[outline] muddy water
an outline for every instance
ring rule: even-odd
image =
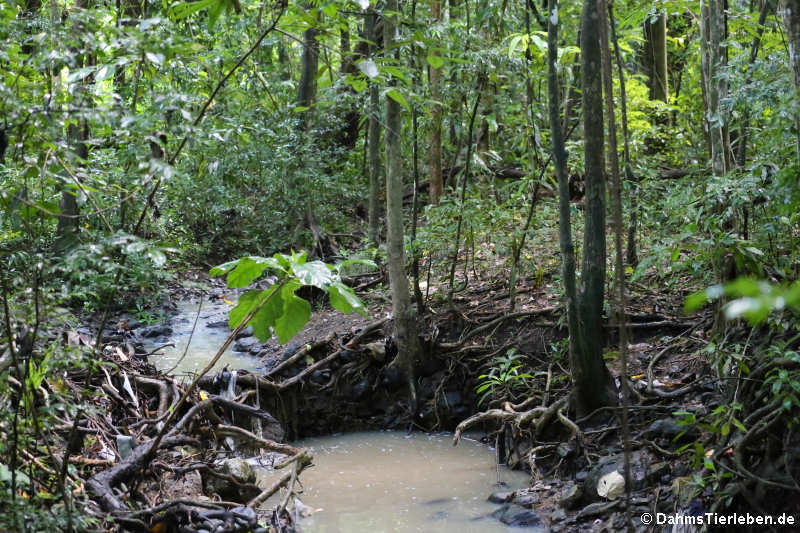
[[[347,434],[306,440],[298,444],[313,448],[314,466],[301,473],[303,503],[319,511],[301,521],[303,533],[405,532],[470,533],[486,533],[514,531],[487,515],[499,507],[486,501],[488,495],[495,490],[511,490],[527,486],[529,475],[501,468],[500,477],[508,486],[498,488],[493,449],[467,437],[456,447],[452,447],[452,434],[427,435],[418,433],[407,436],[404,432],[380,431]]]
[[[208,327],[208,325],[228,320],[229,306],[218,299],[211,302],[204,300],[197,324],[192,335],[193,326],[198,310],[198,301],[182,301],[178,303],[178,313],[170,323],[174,333],[166,340],[175,344],[175,348],[167,347],[160,351],[160,355],[154,355],[149,358],[160,370],[167,370],[178,364],[173,373],[188,373],[200,371],[213,357],[231,332],[227,327]],[[231,344],[215,366],[215,371],[227,365],[231,369],[239,369],[255,371],[262,365],[259,359],[246,353],[233,352]],[[148,340],[144,347],[149,351],[163,342]],[[184,351],[187,352],[181,361]]]

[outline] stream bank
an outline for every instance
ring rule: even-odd
[[[238,346],[259,359],[255,370],[210,374],[197,382],[203,391],[196,403],[210,397],[215,410],[194,430],[216,446],[215,458],[207,458],[195,489],[198,494],[248,494],[248,498],[295,485],[295,475],[285,470],[269,487],[246,474],[235,481],[249,490],[208,488],[207,476],[233,476],[234,465],[224,457],[258,457],[259,464],[286,466],[286,460],[300,456],[301,449],[271,457],[282,446],[266,443],[336,434],[345,431],[386,429],[431,431],[456,429],[456,440],[466,428],[482,430],[504,464],[531,474],[531,482],[522,488],[482,489],[495,510],[489,514],[496,524],[525,525],[551,531],[622,530],[625,519],[620,482],[624,466],[618,424],[612,410],[572,422],[569,418],[569,383],[559,342],[563,337],[558,308],[545,292],[531,286],[521,309],[509,314],[498,289],[456,297],[460,306],[468,301],[473,310],[467,314],[445,311],[430,316],[424,330],[425,364],[419,366],[420,410],[409,414],[403,386],[386,369],[393,350],[389,318],[373,320],[338,315],[318,306],[308,327],[289,346],[254,342],[245,330],[238,335]],[[695,354],[706,341],[706,319],[687,324],[686,319],[633,311],[628,315],[638,341],[630,346],[629,376],[636,401],[630,412],[633,435],[631,508],[635,517],[647,512],[676,513],[690,507],[705,509],[712,493],[698,489],[692,463],[693,443],[703,437],[673,414],[678,411],[700,417],[719,406],[719,396],[709,381],[709,365]],[[510,354],[531,374],[523,390],[500,390],[481,405],[475,387],[499,359]],[[193,327],[194,333],[225,331],[225,322],[211,312]],[[236,295],[217,287],[210,291],[221,314]],[[121,336],[137,340],[148,327],[179,329],[169,324],[129,327]],[[308,510],[305,501],[284,499],[279,504],[299,517]],[[611,344],[608,365],[619,381],[620,372]],[[371,316],[387,316],[380,304],[371,307]],[[149,367],[152,375],[168,382],[172,379]],[[173,316],[173,322],[187,324],[188,316]],[[313,464],[310,453],[299,471]],[[151,391],[148,401],[154,410],[157,403]],[[642,523],[635,524],[637,530],[647,530]]]

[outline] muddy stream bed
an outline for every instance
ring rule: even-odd
[[[498,507],[486,500],[493,491],[519,489],[528,486],[529,474],[496,466],[494,449],[478,441],[475,435],[461,439],[460,446],[454,447],[450,433],[407,433],[399,431],[362,431],[302,440],[293,444],[310,448],[314,457],[313,466],[302,472],[296,489],[309,514],[299,521],[303,532],[331,533],[360,531],[389,532],[435,531],[439,532],[486,533],[514,530],[489,515]],[[149,360],[161,370],[175,368],[172,372],[178,374],[198,372],[213,357],[230,332],[226,324],[229,307],[221,298],[203,304],[198,316],[198,304],[195,300],[178,302],[178,313],[160,333],[144,340],[148,351],[167,343],[174,343],[175,347],[166,347],[151,356]],[[258,356],[259,346],[245,339],[227,350],[212,372],[217,372],[227,365],[230,370],[246,370],[257,374],[263,372],[264,363]],[[268,486],[279,473],[259,466],[259,458],[250,458],[260,486]],[[277,495],[265,502],[264,507],[274,507],[281,501]]]

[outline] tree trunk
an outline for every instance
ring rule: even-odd
[[[305,131],[310,127],[310,109],[314,102],[316,95],[316,76],[318,68],[319,56],[319,44],[316,38],[318,31],[315,25],[305,30],[303,37],[303,50],[301,58],[301,73],[298,87],[297,106],[304,108],[309,108],[300,112],[301,129]]]
[[[701,50],[703,55],[702,62],[705,78],[707,98],[706,121],[710,138],[712,171],[715,176],[721,176],[727,173],[729,156],[729,140],[727,134],[727,115],[720,103],[727,97],[728,84],[723,75],[723,70],[726,65],[726,52],[723,45],[726,24],[723,6],[724,0],[701,0],[700,6],[701,14]]]
[[[651,99],[665,102],[669,101],[668,78],[667,45],[667,34],[666,15],[663,11],[652,17],[648,16],[644,23],[645,51],[645,62]]]
[[[417,332],[416,312],[411,303],[408,279],[405,272],[403,213],[403,195],[401,129],[400,104],[387,94],[385,98],[386,116],[385,144],[386,150],[387,210],[387,255],[388,271],[392,297],[392,312],[395,340],[398,352],[392,364],[403,374],[409,388],[409,392],[411,412],[415,414],[417,406],[416,391],[414,381],[414,367],[420,352],[419,338]],[[391,51],[394,47],[397,24],[398,0],[387,0],[385,4],[384,29],[384,48]],[[396,84],[392,79],[389,86]]]
[[[548,95],[552,153],[559,194],[559,238],[561,257],[561,270],[565,293],[569,342],[570,361],[574,363],[575,355],[580,351],[579,334],[579,324],[577,310],[576,267],[575,253],[571,230],[570,199],[567,169],[567,157],[560,113],[560,93],[557,62],[558,52],[558,0],[551,0],[550,12],[547,18],[548,22]]]
[[[441,68],[435,68],[431,66],[429,70],[429,84],[432,103],[430,109],[431,116],[429,142],[429,178],[431,203],[438,204],[443,193],[442,158],[441,141],[442,129],[442,107],[439,101],[441,97],[440,86]],[[430,7],[432,24],[439,24],[442,18],[441,5],[441,0],[430,0]]]
[[[581,58],[584,137],[585,189],[585,216],[584,247],[578,315],[580,327],[579,350],[573,355],[571,363],[575,389],[576,407],[580,417],[600,407],[615,404],[616,396],[612,379],[603,359],[603,312],[606,266],[605,205],[606,188],[605,183],[602,72],[600,42],[600,22],[595,0],[585,0],[581,20]]]
[[[63,186],[61,194],[61,199],[59,203],[60,211],[57,228],[55,248],[60,251],[66,251],[76,240],[79,227],[79,207],[77,201],[77,190],[73,187]],[[70,124],[67,129],[67,138],[76,157],[76,163],[80,166],[84,166],[88,155],[88,150],[85,142],[88,137],[88,127],[84,119],[78,124]]]
[[[796,91],[800,89],[800,0],[781,0],[781,16],[785,25],[790,64],[792,69]],[[798,158],[800,161],[800,114],[795,115],[797,135],[797,146]]]
[[[67,250],[76,240],[79,227],[79,207],[77,201],[77,188],[64,186],[61,192],[60,209],[56,234],[55,249],[62,252]],[[67,127],[67,140],[75,156],[76,165],[85,167],[88,157],[88,147],[86,142],[89,138],[89,127],[85,118],[81,117],[76,122],[70,123]],[[90,99],[87,95],[87,87],[92,77],[82,80],[76,94],[78,98],[77,107],[84,105],[89,105]],[[93,57],[84,55],[76,48],[71,48],[71,52],[75,55],[77,69],[94,62]],[[78,40],[82,40],[85,29],[81,23],[76,23],[74,29]],[[79,10],[89,9],[89,0],[77,0],[75,6]],[[65,183],[69,183],[69,179],[65,177]]]
[[[627,264],[632,267],[637,267],[638,261],[636,238],[638,219],[638,185],[633,174],[630,147],[630,139],[628,125],[626,84],[623,64],[616,32],[616,25],[611,2],[608,6],[611,35],[617,67],[620,90],[620,109],[623,137],[623,147],[625,171],[625,179],[629,187],[630,215],[626,255]]]
[[[379,88],[376,82],[370,81],[369,97],[368,144],[369,174],[368,234],[369,245],[376,248],[379,243],[379,227],[380,193],[382,188],[381,175],[380,153]],[[366,21],[368,40],[375,41],[377,14],[373,11],[368,14]],[[377,54],[377,45],[372,45],[371,54],[374,60]]]

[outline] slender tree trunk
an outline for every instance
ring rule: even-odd
[[[615,315],[619,330],[618,346],[620,356],[623,398],[622,418],[624,455],[625,502],[627,531],[633,533],[634,529],[632,521],[630,501],[631,491],[631,446],[628,422],[628,398],[627,377],[628,373],[627,350],[627,333],[625,323],[625,273],[623,255],[623,236],[624,232],[620,168],[619,164],[613,86],[612,66],[606,18],[606,0],[597,0],[597,10],[600,21],[600,38],[603,68],[603,78],[608,137],[608,151],[611,179],[612,219],[614,230],[615,269],[614,282]]]
[[[586,180],[586,200],[583,262],[581,273],[581,288],[579,297],[580,349],[573,355],[572,368],[575,391],[576,406],[579,416],[593,411],[599,407],[616,404],[616,396],[613,381],[603,359],[604,334],[603,329],[603,311],[606,269],[605,200],[606,191],[605,180],[602,73],[600,42],[600,22],[595,0],[585,0],[581,20],[581,59],[584,138],[584,157]]]
[[[404,376],[408,385],[412,413],[416,413],[417,403],[414,376],[414,368],[420,353],[420,346],[417,331],[417,316],[410,297],[408,279],[405,272],[403,212],[402,146],[400,133],[402,128],[400,104],[387,95],[385,99],[386,117],[385,145],[386,149],[387,210],[387,253],[388,271],[392,297],[392,313],[394,328],[394,336],[398,351],[397,355],[392,363]],[[397,27],[398,0],[387,0],[384,9],[384,48],[391,51],[394,47]],[[389,85],[395,85],[394,80],[390,80]]]
[[[429,140],[429,155],[428,168],[431,203],[438,204],[443,193],[442,158],[442,111],[440,87],[441,68],[435,68],[431,66],[429,70],[429,84],[432,103],[430,107],[431,118]],[[435,25],[440,24],[442,19],[441,0],[430,0],[431,22]]]
[[[380,142],[380,125],[379,116],[380,112],[379,99],[379,87],[374,81],[370,81],[369,94],[368,146],[369,172],[370,179],[369,186],[368,225],[368,239],[371,247],[377,247],[379,242],[379,228],[380,194],[383,185],[381,181]],[[376,12],[371,11],[366,18],[368,40],[375,41],[375,29],[377,17]],[[374,60],[377,54],[377,45],[372,45],[371,54]]]
[[[579,341],[579,326],[577,310],[576,263],[574,245],[572,240],[569,185],[567,171],[567,157],[560,113],[560,89],[557,65],[558,49],[558,0],[551,0],[550,13],[548,17],[548,97],[552,152],[559,193],[559,237],[561,257],[561,269],[564,286],[570,347],[570,360],[573,361],[580,348]]]
[[[667,16],[662,10],[658,15],[646,19],[644,23],[645,47],[645,60],[651,99],[669,102],[667,48]]]
[[[781,0],[781,14],[786,30],[788,45],[790,65],[792,69],[796,91],[800,91],[800,0]],[[800,114],[796,113],[795,117],[797,134],[797,147],[798,159],[800,162]],[[797,95],[794,100],[797,101]]]
[[[71,185],[70,187],[64,186],[61,191],[60,210],[56,234],[55,250],[65,251],[76,241],[79,225],[79,207],[77,201],[77,189]],[[67,140],[75,156],[75,162],[77,166],[85,167],[88,157],[88,147],[86,142],[89,138],[89,128],[88,123],[84,117],[79,117],[77,121],[69,124],[67,128]],[[86,90],[89,78],[81,81],[76,94],[78,98],[78,107],[89,105],[90,97]],[[77,68],[93,63],[93,58],[89,55],[82,54],[78,49],[72,47],[71,51],[75,54]],[[83,40],[85,29],[82,23],[78,22],[73,26],[78,40]],[[88,10],[90,0],[77,0],[75,6],[79,10]],[[70,183],[67,177],[64,183]]]
[[[627,100],[625,74],[616,32],[616,23],[614,18],[612,4],[609,2],[609,18],[611,33],[611,39],[613,44],[618,74],[620,89],[620,104],[623,139],[623,147],[625,170],[625,178],[630,189],[630,220],[628,230],[626,257],[628,265],[635,267],[638,263],[636,236],[638,220],[638,185],[632,170],[632,165],[630,147],[630,140],[628,127]]]
[[[727,172],[729,155],[729,140],[727,140],[727,115],[720,103],[727,97],[727,83],[723,75],[723,70],[726,64],[726,54],[723,45],[723,40],[725,32],[725,16],[723,8],[723,0],[701,0],[701,47],[703,54],[702,62],[707,86],[707,100],[706,119],[711,145],[711,153],[712,171],[715,176],[722,176]]]
[[[301,73],[298,88],[297,105],[304,108],[309,108],[300,113],[301,129],[306,131],[310,126],[310,118],[311,114],[310,109],[313,104],[316,97],[316,76],[318,68],[319,58],[319,44],[316,38],[319,31],[315,25],[305,30],[303,37],[303,49],[301,59]]]

